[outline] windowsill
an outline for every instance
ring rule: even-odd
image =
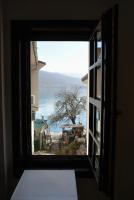
[[[77,200],[77,191],[76,186],[75,175],[74,170],[25,170],[12,196],[11,200],[21,199],[24,200],[38,200],[36,199],[44,200],[42,199],[49,200]]]

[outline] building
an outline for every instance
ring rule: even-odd
[[[84,126],[80,124],[63,124],[61,125],[62,131],[62,135],[63,141],[66,141],[66,143],[70,143],[74,141],[75,139],[75,137],[80,138],[84,135]]]
[[[36,119],[34,122],[34,148],[35,146],[33,154],[35,154],[36,151],[41,151],[48,150],[48,144],[50,147],[51,142],[52,144],[52,139],[50,133],[49,126],[48,128],[47,120],[44,120],[44,118],[42,115],[42,119]]]
[[[83,83],[87,85],[88,83],[88,72],[87,74],[83,76],[81,80],[82,80]]]
[[[88,20],[99,19],[103,13],[116,3],[120,4],[119,5],[118,30],[118,68],[116,69],[117,83],[115,86],[116,94],[116,99],[117,109],[115,115],[116,120],[115,151],[115,161],[113,167],[115,170],[114,176],[113,197],[114,200],[133,200],[134,196],[134,192],[133,188],[134,184],[134,161],[133,157],[134,147],[134,108],[133,104],[134,100],[134,93],[133,84],[134,80],[133,76],[134,74],[133,59],[133,42],[134,28],[133,24],[134,14],[133,10],[134,6],[134,2],[132,0],[126,1],[115,0],[99,1],[95,0],[87,1],[89,0],[81,1],[83,0],[65,1],[60,0],[54,1],[53,0],[47,1],[35,1],[31,0],[27,1],[23,0],[13,1],[5,0],[0,2],[0,60],[1,64],[0,83],[0,110],[1,108],[0,117],[0,153],[1,151],[0,160],[0,199],[5,200],[9,200],[15,186],[19,179],[14,176],[13,169],[12,133],[12,109],[11,98],[12,94],[11,83],[11,75],[14,69],[11,66],[11,56],[12,52],[10,44],[11,44],[11,20]],[[79,178],[78,183],[78,193],[82,199],[90,198],[94,200],[99,198],[99,191],[93,187],[92,183],[86,179],[80,180]],[[102,193],[101,195],[101,199],[106,199]],[[89,190],[85,193],[86,186]],[[16,118],[16,124],[18,123]]]
[[[39,104],[39,70],[45,66],[46,64],[47,63],[38,60],[37,46],[37,42],[36,41],[32,41],[30,45],[31,51],[31,113],[32,111],[31,116],[31,127],[32,143],[32,153],[34,153],[34,128],[35,114],[37,110],[38,112]]]

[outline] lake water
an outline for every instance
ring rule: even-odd
[[[36,119],[41,119],[42,117],[42,115],[45,117],[43,118],[47,120],[49,116],[53,113],[54,113],[54,102],[47,102],[44,104],[40,104],[39,109],[39,110],[36,114]],[[86,111],[84,111],[79,115],[81,116],[77,116],[76,120],[76,124],[77,123],[81,122],[84,126],[85,128],[86,126]],[[57,133],[57,132],[61,132],[62,130],[60,127],[60,126],[62,123],[58,125],[51,125],[50,127],[50,131]]]
[[[41,119],[43,114],[45,120],[47,120],[50,115],[54,113],[55,109],[55,104],[56,100],[55,95],[54,93],[52,97],[51,95],[51,99],[49,96],[46,96],[45,100],[44,98],[42,99],[40,98],[39,106],[39,110],[40,111],[36,112],[36,119]],[[77,116],[76,121],[76,123],[80,123],[79,122],[83,124],[85,128],[86,126],[86,111],[84,111],[79,115],[81,116]],[[50,131],[57,133],[62,131],[62,128],[61,130],[60,125],[65,122],[62,122],[61,124],[57,125],[51,125],[50,127]],[[81,92],[82,95],[80,96],[86,96],[87,92],[86,88],[84,88]],[[71,121],[70,122],[71,124]]]

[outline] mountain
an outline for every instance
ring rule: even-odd
[[[75,86],[81,87],[81,91],[85,91],[86,86],[82,83],[81,78],[72,77],[67,75],[67,76],[63,74],[58,73],[54,73],[41,70],[39,73],[39,93],[40,103],[43,103],[45,99],[46,101],[54,99],[55,95],[61,90],[63,89],[77,87]]]

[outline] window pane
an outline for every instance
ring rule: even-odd
[[[100,113],[99,109],[97,107],[96,112],[96,138],[99,143],[100,141],[101,137],[100,139],[101,135],[101,126]]]
[[[101,99],[101,83],[102,79],[101,81],[102,76],[101,72],[102,74],[102,72],[100,67],[96,69],[96,97],[99,99]]]
[[[90,158],[91,158],[93,166],[94,168],[95,162],[95,144],[93,140],[92,145],[92,153]]]
[[[95,169],[97,173],[98,176],[99,174],[99,169],[100,155],[100,146],[99,148],[96,144],[95,146]]]
[[[89,95],[88,81],[89,53],[89,42],[49,41],[32,41],[31,44],[31,129],[32,151],[32,155],[87,155],[87,143],[89,124],[87,126],[87,95]]]
[[[94,91],[94,70],[90,70],[90,75],[89,73],[90,78],[90,82],[89,95],[91,97],[93,97]]]
[[[90,102],[89,107],[89,117],[90,119],[89,128],[92,132],[93,134],[93,106]]]
[[[101,59],[102,47],[101,34],[101,32],[97,32],[97,59]]]

